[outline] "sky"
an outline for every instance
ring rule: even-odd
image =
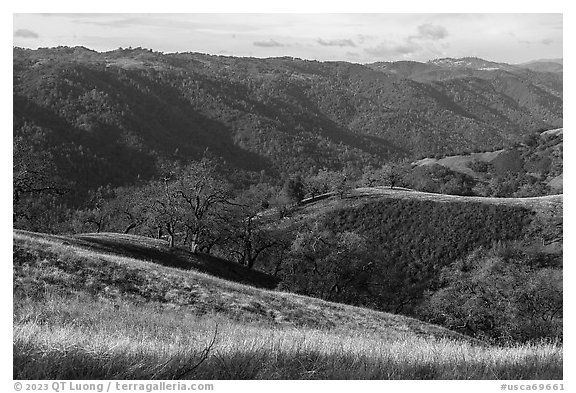
[[[474,56],[494,61],[515,64],[537,59],[563,58],[563,16],[559,13],[490,14],[486,13],[442,14],[340,13],[277,13],[267,14],[245,13],[113,14],[99,13],[49,14],[13,13],[13,45],[28,48],[81,45],[98,51],[112,50],[121,47],[142,47],[162,52],[199,52],[219,55],[263,57],[289,56],[323,61],[334,60],[360,63],[403,60],[425,61],[437,58]]]

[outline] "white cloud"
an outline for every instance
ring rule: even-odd
[[[350,39],[340,39],[330,40],[318,39],[317,41],[320,45],[325,46],[347,47],[356,47],[356,44]]]
[[[435,40],[440,40],[447,37],[448,33],[445,27],[439,25],[435,25],[429,23],[418,26],[418,38],[428,39]]]
[[[276,41],[272,39],[270,39],[266,41],[257,41],[253,42],[253,45],[259,47],[284,47],[288,45]]]
[[[26,29],[19,29],[14,32],[14,37],[25,38],[39,38],[39,35],[33,31]]]
[[[373,62],[385,57],[391,60],[397,59],[426,60],[440,55],[450,57],[477,56],[496,61],[518,63],[537,58],[562,57],[562,14],[329,14],[315,14],[52,14],[48,17],[38,14],[13,14],[14,30],[31,31],[39,38],[14,33],[14,45],[28,47],[70,45],[83,45],[96,50],[108,50],[123,46],[141,46],[164,52],[189,51],[216,53],[226,51],[233,56],[278,56],[282,55],[321,60],[351,60],[361,62]],[[358,56],[353,56],[348,53],[352,49]]]

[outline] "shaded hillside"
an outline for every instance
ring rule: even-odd
[[[277,284],[277,280],[273,277],[263,273],[249,269],[236,263],[228,261],[207,255],[197,255],[181,248],[169,248],[167,241],[138,236],[114,233],[103,233],[83,234],[71,236],[55,236],[49,237],[38,233],[16,230],[15,234],[22,237],[36,238],[40,241],[47,238],[62,242],[62,244],[85,249],[92,252],[123,256],[151,262],[165,266],[185,270],[193,270],[231,281],[264,288],[274,288]]]
[[[497,63],[476,58],[448,59],[433,60],[426,63],[405,62],[374,63],[367,66],[386,74],[429,84],[437,90],[464,113],[468,113],[473,120],[488,124],[505,133],[512,129],[516,128],[518,135],[524,131],[537,129],[538,118],[553,122],[562,118],[562,75],[530,69],[503,63]],[[476,143],[469,146],[473,152]]]
[[[190,161],[208,153],[221,157],[233,168],[243,171],[243,177],[253,179],[264,176],[277,180],[281,173],[313,173],[322,167],[340,169],[345,165],[358,169],[368,165],[378,165],[393,158],[452,153],[472,149],[490,150],[517,141],[528,132],[562,125],[561,80],[548,74],[529,71],[484,71],[456,78],[433,78],[425,83],[384,72],[373,65],[366,66],[341,62],[320,62],[289,58],[256,59],[213,56],[196,53],[164,54],[142,49],[129,49],[100,53],[84,48],[60,48],[34,50],[14,49],[14,135],[36,150],[48,152],[56,166],[56,174],[72,183],[77,193],[108,184],[116,186],[148,179],[158,174],[160,164]]]
[[[336,196],[308,202],[295,210],[270,230],[283,231],[290,251],[278,274],[281,279],[281,287],[300,293],[382,310],[415,315],[425,293],[438,287],[441,270],[479,250],[504,249],[509,247],[522,254],[523,258],[557,266],[562,263],[562,195],[533,198],[490,198],[443,195],[380,187],[382,188],[360,188],[351,192],[350,197],[342,199]],[[279,254],[273,254],[262,262],[262,270],[274,271]]]
[[[373,311],[290,294],[265,290],[225,280],[191,269],[186,271],[165,266],[155,258],[148,261],[113,253],[87,249],[85,243],[72,238],[21,232],[14,232],[14,297],[29,297],[42,296],[36,290],[41,286],[46,291],[57,294],[89,293],[105,300],[118,303],[124,301],[155,303],[164,308],[181,308],[188,313],[218,315],[240,321],[248,321],[313,328],[355,329],[360,328],[387,336],[401,335],[463,339],[467,338],[451,331],[406,317]],[[145,244],[151,239],[141,238],[138,244],[146,250]],[[118,243],[125,243],[121,236]],[[148,247],[155,245],[153,239]],[[103,239],[110,239],[114,236],[107,236]]]
[[[466,209],[472,214],[477,207],[497,214],[499,207],[510,208],[510,212],[516,211],[520,213],[520,216],[549,217],[562,220],[563,214],[563,195],[521,198],[497,198],[440,194],[416,191],[410,189],[383,187],[363,187],[352,190],[349,198],[341,199],[333,195],[321,199],[311,200],[301,206],[295,208],[289,217],[279,222],[278,226],[288,228],[317,220],[327,214],[337,214],[342,210],[359,208],[367,204],[371,204],[402,203],[396,201],[404,201],[408,204],[435,204],[444,208],[450,209],[450,206]],[[558,235],[562,235],[561,225]],[[271,209],[266,214],[273,214]]]

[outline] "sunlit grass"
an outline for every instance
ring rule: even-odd
[[[410,334],[389,338],[363,331],[340,329],[321,329],[300,328],[257,323],[241,323],[213,315],[198,316],[183,310],[167,310],[152,304],[133,305],[126,303],[117,308],[111,303],[83,297],[67,298],[49,296],[41,301],[21,300],[16,303],[14,322],[14,379],[172,379],[177,377],[203,379],[562,379],[562,348],[554,345],[527,345],[508,348],[489,347],[456,340],[415,337]],[[200,362],[201,355],[215,334],[216,340],[206,360],[188,374],[182,374]]]
[[[49,236],[39,239],[21,235],[14,235],[14,291],[16,295],[27,297],[42,297],[47,290],[64,294],[85,293],[114,302],[122,302],[128,299],[135,302],[155,302],[166,307],[187,307],[188,311],[197,314],[216,314],[244,322],[256,321],[273,323],[281,325],[320,328],[344,327],[348,329],[378,332],[389,337],[406,333],[439,337],[464,337],[451,331],[410,318],[293,294],[256,288],[217,278],[204,273],[176,269],[122,256],[101,253],[73,245],[69,242],[63,243]]]
[[[508,348],[491,347],[410,318],[237,284],[192,271],[183,271],[129,258],[96,253],[47,238],[39,241],[20,236],[15,238],[14,261],[14,342],[13,373],[15,379],[169,379],[183,378],[206,379],[562,379],[562,347],[554,345],[526,345]],[[205,352],[213,338],[215,344]]]

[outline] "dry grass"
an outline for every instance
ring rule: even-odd
[[[53,236],[47,237],[45,234],[16,230],[15,235],[21,238],[35,239],[40,242],[45,241],[57,242],[62,246],[69,245],[99,254],[105,254],[117,256],[124,256],[145,261],[152,261],[156,264],[186,270],[194,270],[231,281],[244,283],[253,286],[265,288],[274,288],[277,284],[277,280],[269,275],[223,259],[205,255],[199,256],[179,247],[170,248],[167,241],[134,235],[113,233],[92,233],[70,236]]]
[[[31,236],[19,232],[14,238],[14,379],[169,379],[184,378],[207,379],[562,379],[562,347],[553,345],[523,346],[512,348],[488,347],[438,327],[399,316],[241,285],[193,271],[185,271],[125,257],[91,251],[60,238]],[[216,340],[205,361],[201,362],[207,346],[214,336],[217,325]]]
[[[434,158],[424,158],[413,163],[419,166],[438,164],[447,167],[452,170],[466,174],[477,178],[478,174],[471,169],[468,165],[472,162],[477,161],[490,162],[497,158],[501,153],[505,152],[505,149],[494,151],[477,153],[473,153],[466,155],[461,155],[449,156],[438,159]]]
[[[480,196],[464,196],[432,193],[402,189],[392,189],[385,187],[365,187],[354,190],[353,195],[356,196],[366,197],[370,196],[375,197],[408,199],[427,200],[435,202],[473,202],[497,205],[508,206],[523,207],[538,212],[542,210],[548,211],[553,210],[559,210],[561,215],[563,199],[563,195],[552,195],[536,197],[518,198],[478,197]]]
[[[81,242],[77,245],[74,238],[33,235],[17,231],[14,235],[14,295],[25,297],[36,297],[47,291],[65,294],[88,293],[94,297],[120,303],[126,299],[137,303],[156,302],[166,308],[183,308],[198,315],[215,313],[240,321],[259,321],[291,326],[303,326],[315,328],[331,328],[338,326],[350,329],[360,328],[385,334],[407,333],[424,336],[465,338],[457,333],[410,318],[321,300],[293,294],[257,288],[225,280],[192,270],[181,270],[142,260],[95,251],[85,248]]]
[[[562,217],[563,207],[563,194],[537,197],[517,198],[508,198],[465,196],[431,193],[396,187],[392,189],[388,187],[381,186],[379,187],[362,187],[352,190],[349,197],[343,199],[335,196],[316,201],[312,201],[296,208],[288,218],[274,224],[276,226],[285,227],[294,225],[303,222],[309,222],[330,212],[337,210],[356,207],[368,202],[376,202],[394,199],[425,201],[444,203],[480,203],[484,204],[525,208],[533,211],[538,215],[557,217]],[[267,214],[273,214],[271,209]]]
[[[201,379],[562,379],[562,348],[550,345],[492,348],[455,340],[427,338],[396,334],[391,338],[358,329],[316,329],[253,323],[240,323],[215,315],[198,316],[181,310],[168,310],[149,304],[124,304],[117,310],[112,304],[81,297],[67,298],[49,296],[41,301],[22,300],[16,304],[14,327],[14,379],[171,379],[179,377]],[[214,335],[218,325],[215,343],[206,360],[189,373],[183,374],[199,363],[202,353]]]

